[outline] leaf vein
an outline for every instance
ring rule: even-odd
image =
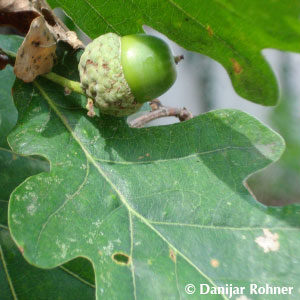
[[[6,226],[2,224],[0,224],[0,228],[2,228],[6,230],[8,230],[10,229]]]
[[[110,160],[100,159],[93,157],[92,157],[94,161],[112,164],[129,165],[147,164],[152,163],[162,163],[177,160],[175,161],[187,159],[199,156],[220,152],[234,150],[244,150],[257,149],[257,148],[253,146],[245,147],[232,146],[228,146],[226,147],[212,150],[195,153],[186,156],[174,158],[162,159],[156,160],[138,161],[114,161]]]
[[[59,268],[63,270],[65,272],[77,279],[87,285],[93,288],[95,288],[95,285],[92,284],[84,279],[78,275],[69,270],[63,266],[59,266]]]
[[[262,227],[227,227],[221,226],[205,225],[191,224],[185,223],[165,222],[157,221],[153,221],[149,220],[150,223],[156,225],[176,226],[182,226],[199,228],[204,229],[224,230],[248,231],[252,231],[265,229],[276,230],[285,230],[296,231],[300,230],[300,227],[266,227],[268,226]]]
[[[136,284],[134,268],[133,253],[133,238],[134,240],[133,233],[133,227],[132,216],[130,211],[128,211],[129,216],[129,220],[130,242],[130,249],[131,265],[131,269],[133,284],[134,294],[134,298],[135,300],[137,299],[136,292]]]
[[[100,14],[100,12],[87,0],[84,1],[93,9],[91,10],[94,10],[99,17],[106,23],[108,27],[112,28],[119,36],[120,34],[116,28],[114,28],[114,26],[108,22],[102,14]]]
[[[0,257],[2,261],[4,270],[10,287],[12,295],[13,295],[14,300],[17,300],[18,298],[16,294],[15,289],[14,289],[12,281],[10,276],[9,273],[5,259],[3,251],[1,245],[0,246]]]
[[[81,142],[77,135],[73,131],[65,116],[59,111],[55,104],[52,100],[39,84],[34,80],[35,87],[36,86],[50,106],[55,112],[61,120],[64,125],[69,131],[70,133],[81,148],[89,161],[94,165],[99,172],[111,187],[115,190],[119,197],[119,198],[128,210],[130,214],[130,212],[136,216],[142,222],[151,229],[164,241],[171,247],[175,249],[179,255],[180,255],[192,266],[209,282],[214,286],[217,286],[210,277],[198,268],[191,260],[172,245],[153,225],[145,218],[133,209],[126,200],[123,194],[119,190],[116,185],[112,182],[105,172],[95,160]],[[229,299],[224,296],[223,295],[224,299]]]
[[[87,181],[89,174],[90,166],[89,168],[89,163],[87,163],[86,173],[84,178],[82,182],[74,193],[69,197],[67,197],[60,207],[59,207],[50,215],[49,216],[46,221],[42,226],[42,227],[38,236],[35,253],[35,256],[37,256],[37,253],[40,240],[43,233],[45,229],[49,223],[53,216],[55,216],[59,211],[65,207],[65,205],[75,198],[80,192],[85,185]]]

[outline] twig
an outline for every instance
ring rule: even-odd
[[[150,104],[152,111],[148,113],[133,120],[129,123],[130,127],[135,128],[140,128],[144,127],[144,125],[153,120],[156,119],[164,117],[168,117],[173,116],[178,118],[181,122],[184,121],[191,119],[193,117],[192,113],[185,108],[176,108],[163,106],[159,100],[155,98]]]

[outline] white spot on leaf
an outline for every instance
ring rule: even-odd
[[[92,223],[92,224],[96,226],[98,228],[99,228],[102,222],[101,220],[98,220]]]
[[[112,242],[110,241],[109,241],[107,246],[105,246],[104,245],[103,250],[106,255],[111,255],[114,247]]]
[[[17,215],[13,213],[12,215],[12,219],[15,224],[21,224],[21,222],[17,219]]]
[[[60,254],[61,258],[63,258],[63,260],[66,256],[69,246],[68,246],[64,243],[63,243],[58,240],[56,240],[56,245],[60,248],[61,252],[61,256]]]
[[[59,184],[62,184],[60,183],[64,180],[63,179],[58,177],[59,176],[55,176],[54,179],[55,182]]]
[[[33,203],[27,206],[27,213],[31,215],[32,217],[34,215],[37,209],[37,208]]]
[[[269,229],[263,229],[263,231],[264,235],[256,238],[255,241],[264,251],[264,253],[267,253],[271,251],[278,251],[280,246],[279,241],[278,243],[279,235],[276,233],[271,233]]]
[[[38,197],[34,192],[30,192],[29,195],[29,196],[33,202],[37,202],[38,198]]]
[[[29,191],[33,190],[33,189],[32,185],[28,183],[25,187],[26,190],[31,190]]]

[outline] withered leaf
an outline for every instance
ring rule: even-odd
[[[53,61],[55,56],[56,44],[56,40],[48,25],[43,16],[41,16],[34,19],[31,24],[29,31],[21,46],[18,51],[15,64],[14,71],[17,77],[21,79],[26,82],[31,82],[39,75],[50,72],[53,66]]]
[[[0,0],[0,25],[10,25],[17,29],[20,33],[25,34],[29,31],[30,25],[33,20],[39,16],[43,16],[49,26],[49,30],[50,30],[57,41],[61,40],[69,44],[75,49],[84,48],[83,44],[78,38],[75,32],[69,30],[59,18],[55,15],[50,7],[45,0]]]
[[[0,14],[6,15],[20,13],[24,17],[30,11],[34,13],[34,19],[28,19],[31,23],[29,30],[19,50],[18,51],[14,70],[17,77],[26,82],[32,82],[37,76],[51,71],[53,64],[53,60],[55,56],[56,43],[61,40],[69,44],[75,49],[84,47],[82,43],[78,38],[75,32],[69,30],[60,19],[56,17],[48,4],[43,0],[23,0],[19,1],[11,0],[1,0],[0,7]],[[19,23],[10,25],[25,26],[26,25],[21,18]]]
[[[41,14],[35,8],[35,1],[23,0],[0,0],[0,25],[9,25],[15,28],[22,34],[26,34],[28,32],[31,23],[33,19]]]

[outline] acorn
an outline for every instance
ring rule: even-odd
[[[143,104],[156,98],[168,90],[173,84],[177,78],[175,60],[169,47],[163,40],[157,37],[145,34],[138,34],[128,35],[121,37],[113,33],[107,33],[97,38],[87,46],[81,57],[79,64],[79,69],[81,86],[87,96],[93,100],[95,105],[103,113],[119,117],[129,115],[138,111]]]

